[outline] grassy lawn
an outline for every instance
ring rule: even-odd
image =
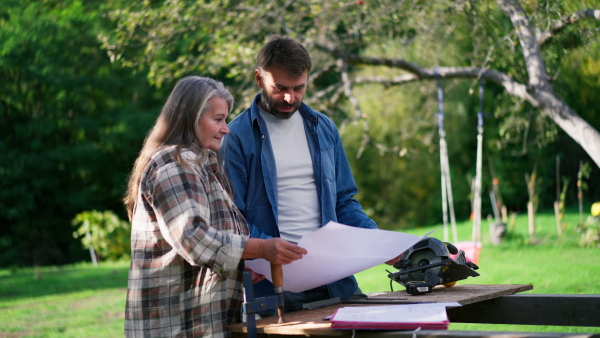
[[[97,268],[87,263],[58,267],[29,268],[12,271],[7,269],[0,270],[0,337],[122,337],[123,317],[127,280],[128,262],[109,263],[104,261]],[[565,219],[568,225],[561,238],[557,238],[553,213],[539,213],[537,219],[535,244],[528,243],[526,214],[518,216],[514,228],[509,230],[508,239],[496,247],[491,244],[487,229],[489,222],[482,221],[482,248],[479,263],[481,276],[465,280],[460,284],[532,284],[534,289],[527,293],[552,294],[600,294],[600,271],[599,248],[581,248],[576,245],[580,235],[575,228],[578,218],[577,213],[569,213]],[[524,331],[539,332],[587,332],[600,333],[600,328],[540,326],[466,324],[455,323],[450,326],[451,330]],[[381,265],[359,273],[357,277],[364,292],[389,291],[390,285],[386,270],[394,271],[393,267]],[[471,222],[458,223],[458,241],[471,240]],[[437,227],[423,227],[406,232],[422,235]],[[438,230],[431,236],[443,239],[443,229],[437,225]],[[394,290],[401,290],[401,285],[395,283]]]
[[[103,263],[96,267],[91,264],[81,264],[58,267],[52,267],[21,269],[14,272],[7,270],[0,270],[0,337],[116,337],[123,336],[123,315],[127,283],[128,262],[119,263]]]

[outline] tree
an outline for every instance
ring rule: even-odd
[[[569,65],[562,61],[583,50],[597,51],[598,10],[591,9],[592,1],[584,6],[578,1],[528,1],[524,9],[518,1],[450,1],[382,0],[338,2],[320,1],[226,1],[205,3],[173,0],[163,3],[141,1],[109,14],[120,26],[113,33],[102,36],[103,43],[112,60],[137,69],[149,69],[149,80],[158,86],[171,82],[181,75],[200,72],[224,79],[234,91],[239,107],[246,107],[256,91],[251,79],[255,55],[269,33],[290,34],[303,42],[311,53],[314,65],[306,100],[314,107],[326,113],[339,124],[342,132],[356,135],[356,125],[363,127],[360,137],[344,135],[345,143],[360,157],[370,153],[392,154],[405,165],[408,156],[425,153],[434,147],[435,128],[413,128],[422,132],[412,134],[398,126],[383,126],[377,120],[382,110],[405,111],[409,109],[435,111],[436,104],[430,98],[432,80],[443,80],[448,90],[468,92],[481,79],[486,81],[488,94],[498,106],[494,112],[496,135],[487,134],[488,150],[516,148],[518,139],[523,145],[518,154],[531,154],[530,162],[544,161],[544,148],[560,137],[556,125],[579,144],[596,163],[600,166],[600,120],[584,120],[558,94],[581,88],[579,84],[566,82],[561,71]],[[392,104],[385,107],[363,95],[376,85],[382,91],[403,86],[410,102],[388,101]],[[366,204],[378,213],[391,205],[379,206],[378,187],[382,186],[381,178],[378,184],[361,185],[360,190],[372,201]],[[461,103],[456,99],[447,103],[467,112],[477,103],[468,96]],[[432,116],[429,112],[425,117],[414,114],[401,122],[422,126]],[[437,186],[423,177],[417,193],[422,197]],[[474,160],[456,152],[450,156],[466,164]],[[593,66],[585,78],[598,78],[600,67]],[[503,163],[504,174],[510,176],[509,163]],[[514,182],[522,181],[522,172],[510,179]],[[465,165],[458,175],[470,175]],[[592,62],[592,56],[582,57],[583,62]],[[389,134],[378,134],[387,127]],[[554,88],[556,82],[565,87]],[[467,116],[463,122],[472,123]],[[540,165],[540,176],[545,168]]]
[[[520,4],[514,0],[499,0],[498,5],[507,15],[515,28],[522,49],[529,80],[525,84],[518,82],[507,74],[499,71],[478,67],[442,67],[434,69],[424,69],[404,60],[396,60],[369,58],[342,52],[336,49],[322,45],[318,47],[349,64],[378,64],[401,68],[409,72],[409,75],[389,82],[400,83],[426,79],[449,78],[483,78],[501,85],[508,93],[524,100],[546,113],[555,123],[584,148],[600,168],[600,134],[596,129],[583,119],[570,107],[555,95],[545,68],[545,63],[541,55],[539,43],[543,44],[550,39],[566,25],[574,23],[584,18],[590,18],[600,20],[600,10],[586,9],[577,12],[561,22],[554,25],[550,31],[545,31],[537,40],[528,18]]]
[[[126,178],[134,158],[141,147],[141,141],[155,116],[157,102],[155,92],[162,98],[159,91],[150,89],[143,74],[134,76],[128,71],[110,63],[95,36],[107,22],[102,17],[102,1],[46,1],[4,1],[0,13],[0,207],[0,266],[38,265],[70,263],[87,257],[81,246],[72,236],[71,218],[83,210],[113,210],[124,217],[121,199],[126,183]]]
[[[104,35],[105,46],[114,59],[123,57],[125,48],[137,44],[144,47],[143,57],[128,60],[129,65],[148,62],[151,69],[162,70],[161,74],[153,73],[152,80],[158,84],[186,72],[206,70],[215,74],[220,66],[227,68],[231,77],[241,74],[240,68],[252,62],[251,54],[261,42],[266,32],[284,32],[299,36],[310,47],[325,51],[335,62],[312,77],[315,81],[322,74],[337,68],[335,87],[343,92],[357,111],[357,117],[361,116],[357,101],[351,91],[352,84],[368,81],[381,82],[391,85],[424,80],[460,78],[483,78],[501,85],[507,93],[523,100],[540,109],[586,150],[600,167],[600,133],[555,95],[540,49],[568,27],[587,19],[600,20],[600,10],[585,8],[570,14],[552,11],[559,9],[559,3],[554,3],[547,13],[547,17],[535,27],[517,0],[497,0],[498,6],[509,18],[521,46],[527,78],[520,82],[508,73],[493,69],[494,64],[489,60],[472,60],[482,63],[482,67],[449,67],[423,68],[405,59],[393,59],[365,56],[351,51],[365,49],[382,41],[378,36],[386,38],[409,37],[417,32],[411,23],[399,24],[402,19],[412,20],[408,17],[426,11],[416,19],[416,24],[438,26],[432,19],[431,14],[438,15],[444,10],[455,16],[457,10],[464,9],[468,19],[474,19],[478,7],[488,7],[489,1],[481,5],[474,1],[439,2],[434,6],[413,1],[364,1],[344,3],[320,3],[297,1],[269,1],[253,2],[225,1],[208,5],[198,2],[175,1],[152,7],[148,1],[124,11],[113,12],[113,18],[122,21],[121,27],[112,39]],[[382,65],[405,70],[409,73],[393,79],[352,79],[348,71],[350,65]],[[182,47],[191,52],[187,55],[179,52],[172,61],[166,55]],[[533,3],[531,7],[548,5],[554,2]],[[509,39],[513,33],[507,32],[501,39]],[[213,41],[205,41],[210,34]]]

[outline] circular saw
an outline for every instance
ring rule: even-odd
[[[389,273],[388,277],[404,286],[408,294],[417,295],[431,292],[436,285],[441,285],[452,286],[456,281],[465,279],[469,277],[475,277],[480,275],[475,271],[479,268],[474,262],[467,262],[464,251],[458,249],[450,243],[442,241],[438,239],[429,237],[423,239],[403,253],[401,260],[393,265],[399,272]],[[451,255],[456,255],[455,259],[451,259]]]

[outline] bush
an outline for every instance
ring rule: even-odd
[[[77,214],[72,221],[72,225],[78,227],[73,236],[80,239],[82,244],[85,248],[92,247],[95,251],[98,258],[109,260],[129,259],[131,250],[130,239],[130,234],[131,228],[130,223],[121,219],[112,210],[101,212],[94,210],[92,211],[85,211]]]
[[[582,224],[578,226],[578,229],[581,233],[581,237],[579,243],[580,246],[585,247],[600,247],[600,217],[588,216],[587,220]]]
[[[597,202],[592,205],[591,210],[591,216],[587,217],[586,221],[578,225],[577,229],[581,234],[579,245],[583,247],[600,247],[600,202]]]

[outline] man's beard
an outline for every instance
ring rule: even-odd
[[[263,87],[261,90],[261,101],[263,110],[268,113],[276,117],[283,119],[289,119],[299,108],[301,104],[301,100],[297,101],[292,104],[287,104],[289,103],[284,102],[277,104],[274,103],[271,98],[266,92]],[[277,109],[281,107],[282,108],[294,108],[289,112],[282,112]]]

